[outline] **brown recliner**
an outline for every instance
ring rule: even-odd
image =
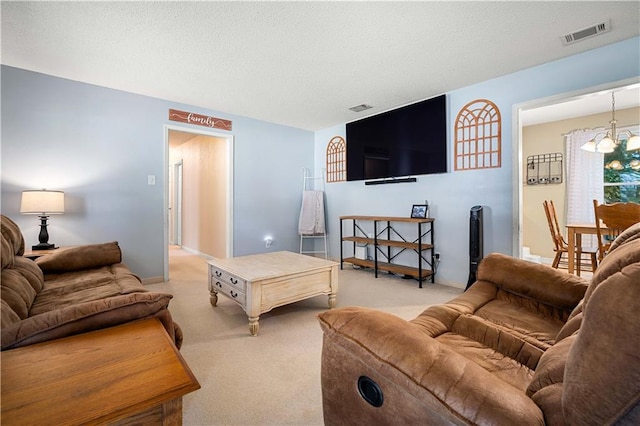
[[[318,315],[324,333],[321,375],[325,424],[482,424],[486,425],[575,424],[640,424],[640,261],[640,223],[621,234],[589,282],[561,271],[494,253],[483,260],[478,271],[478,281],[466,292],[446,304],[429,307],[415,319],[407,321],[383,312],[353,307],[332,310]]]

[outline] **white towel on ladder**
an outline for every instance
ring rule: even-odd
[[[298,231],[300,235],[306,235],[323,234],[325,231],[324,200],[323,191],[303,191],[303,197],[299,220],[299,227]]]

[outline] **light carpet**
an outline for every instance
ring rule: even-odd
[[[235,303],[221,294],[216,307],[210,305],[207,287],[207,260],[172,246],[170,253],[170,281],[146,286],[149,290],[167,292],[174,295],[169,307],[174,319],[182,328],[185,337],[181,352],[201,385],[201,389],[185,396],[183,400],[183,424],[188,425],[323,425],[320,374],[322,333],[315,315],[327,310],[328,297],[320,296],[275,309],[260,316],[259,336],[250,337],[246,313]],[[357,270],[346,264],[339,274],[338,306],[366,306],[394,314],[406,319],[414,318],[429,305],[446,302],[461,293],[459,289],[425,282],[420,290],[417,281],[384,274],[375,279],[372,270]]]

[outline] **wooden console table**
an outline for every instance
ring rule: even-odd
[[[341,243],[340,252],[341,262],[341,270],[344,262],[363,267],[374,269],[375,278],[380,270],[415,278],[419,281],[419,287],[422,288],[422,282],[427,279],[434,283],[435,266],[433,218],[418,218],[375,216],[340,216],[340,237]],[[408,266],[392,263],[393,259],[406,250],[413,250],[417,255],[417,267]],[[392,222],[413,224],[417,225],[417,233],[416,238],[408,239],[403,236],[392,226]],[[373,260],[356,258],[355,253],[356,244],[367,245],[372,245],[374,251]],[[345,258],[343,252],[343,242],[352,242],[354,256]],[[368,221],[373,223],[373,233],[370,237],[358,222]],[[351,235],[343,236],[343,221],[352,221]],[[379,253],[383,256],[385,261],[379,261]],[[425,259],[424,255],[425,251],[430,252]],[[392,253],[392,248],[400,250]]]
[[[45,424],[66,425],[89,424],[147,424],[180,425],[182,421],[182,396],[201,387],[159,321],[154,318],[129,323],[119,326],[1,352],[1,391],[2,397],[1,416],[3,424]]]

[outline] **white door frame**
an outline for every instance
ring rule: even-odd
[[[232,257],[233,251],[233,176],[234,164],[233,160],[234,144],[234,136],[226,133],[197,129],[190,127],[163,124],[164,144],[164,172],[163,181],[164,189],[163,193],[164,243],[163,247],[164,259],[164,281],[169,281],[169,261],[168,257],[169,235],[169,215],[168,211],[169,203],[169,163],[169,131],[172,130],[201,135],[226,139],[227,172],[226,205],[227,203],[226,238],[226,257]]]
[[[512,122],[512,140],[516,142],[514,145],[512,162],[513,192],[513,212],[512,233],[513,237],[512,246],[512,256],[522,258],[523,219],[523,169],[522,146],[522,126],[521,113],[524,111],[587,97],[598,92],[621,88],[635,84],[639,82],[638,76],[628,79],[612,82],[575,91],[529,101],[513,105],[512,112],[513,121]]]
[[[169,175],[169,214],[169,242],[173,245],[182,245],[182,204],[183,190],[182,186],[183,178],[183,161],[182,159],[170,166]]]

